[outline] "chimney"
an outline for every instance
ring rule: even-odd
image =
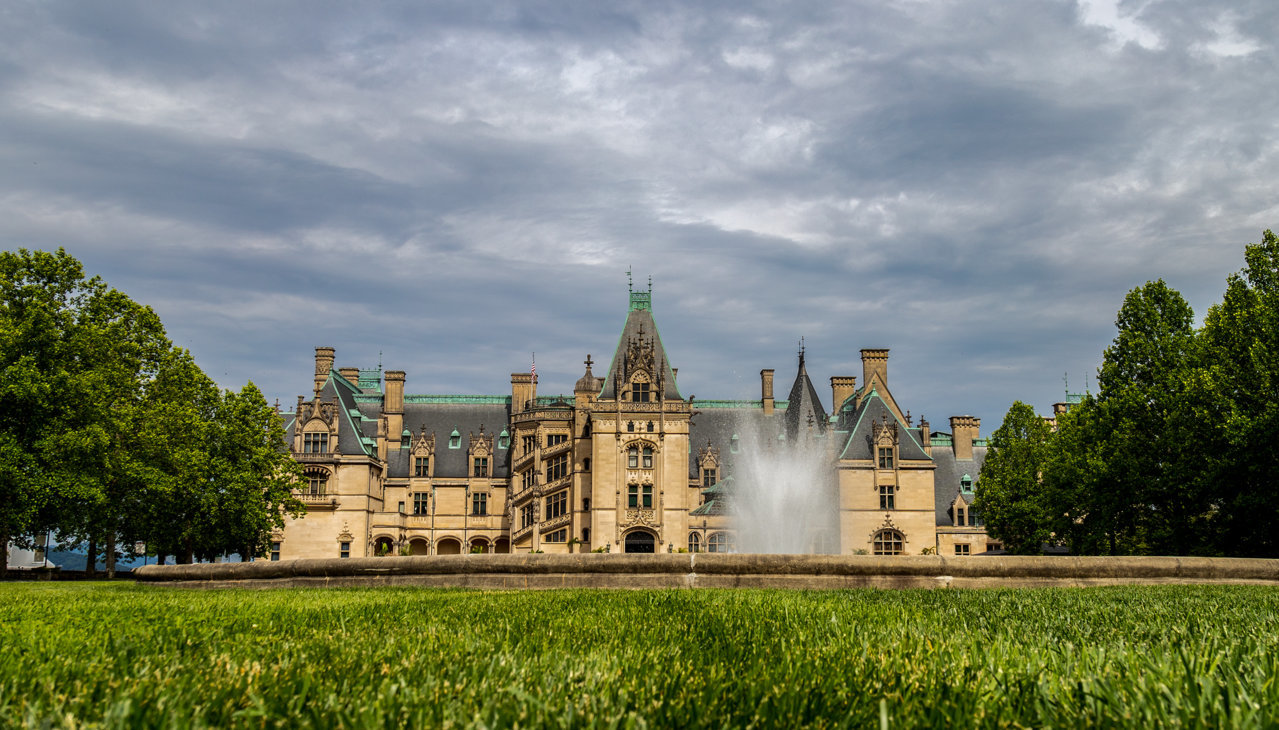
[[[837,415],[846,400],[856,392],[856,384],[857,380],[856,376],[834,376],[830,378],[833,398],[832,405],[833,414]]]
[[[969,416],[954,416],[949,419],[952,431],[952,435],[954,455],[957,460],[971,460],[973,456],[973,443],[979,436],[980,419]]]
[[[355,367],[344,367],[338,369],[339,374],[352,385],[358,387],[359,372],[359,368]]]
[[[921,439],[921,443],[924,449],[925,453],[931,456],[932,452],[931,445],[931,438],[930,425],[926,419],[921,415],[919,424]]]
[[[389,370],[384,373],[385,391],[383,403],[383,412],[388,418],[388,439],[397,440],[401,438],[403,425],[405,372],[396,370]]]
[[[532,403],[536,396],[536,386],[531,373],[511,373],[511,380],[512,394],[511,413],[519,413],[525,411]]]
[[[762,393],[763,411],[764,415],[772,415],[774,411],[774,395],[773,391],[774,369],[762,369],[760,372]]]
[[[332,347],[315,347],[315,370],[314,391],[317,397],[324,385],[333,366],[335,355],[335,349]]]
[[[887,371],[888,349],[861,349],[861,354],[863,366],[863,385],[868,387],[872,385],[872,376],[877,374],[881,383],[886,386],[887,382]]]

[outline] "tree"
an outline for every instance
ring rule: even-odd
[[[1040,553],[1043,544],[1051,538],[1049,527],[1051,518],[1041,479],[1048,457],[1052,434],[1050,428],[1029,406],[1017,400],[1011,407],[999,428],[994,431],[989,441],[989,447],[976,487],[974,509],[983,515],[989,533],[1003,542],[1008,551],[1018,554]]]
[[[1246,246],[1244,270],[1230,277],[1223,301],[1209,310],[1203,329],[1202,367],[1198,379],[1197,418],[1213,426],[1215,437],[1206,445],[1203,464],[1204,481],[1211,486],[1211,526],[1216,548],[1224,554],[1263,557],[1279,557],[1279,442],[1274,436],[1279,428],[1279,239],[1267,229],[1260,243]]]

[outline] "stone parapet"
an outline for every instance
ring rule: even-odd
[[[964,558],[937,556],[892,557],[722,554],[583,554],[415,556],[162,566],[143,566],[132,571],[137,581],[183,587],[250,587],[411,585],[495,589],[596,588],[712,588],[735,587],[812,589],[883,588],[1079,587],[1132,584],[1279,584],[1279,560],[1218,558],[977,556]]]

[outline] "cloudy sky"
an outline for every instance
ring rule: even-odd
[[[794,375],[796,341],[806,338],[810,371],[830,408],[827,377],[860,373],[859,348],[890,347],[889,380],[902,406],[940,426],[950,414],[977,414],[989,434],[1015,398],[1044,410],[1094,374],[1127,290],[1159,276],[1183,292],[1200,316],[1219,297],[1247,242],[1279,224],[1279,144],[1278,3],[1174,0],[713,3],[485,3],[147,2],[75,3],[11,0],[0,6],[0,242],[6,248],[66,248],[94,272],[160,313],[171,335],[227,388],[252,380],[286,404],[309,388],[314,346],[336,346],[340,364],[406,369],[409,393],[503,393],[536,350],[542,393],[570,392],[587,352],[606,360],[625,316],[628,267],[643,288],[651,275],[655,313],[684,391],[702,398],[758,398],[758,369],[776,367],[783,392]]]

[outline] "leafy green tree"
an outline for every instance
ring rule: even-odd
[[[1279,440],[1274,435],[1279,432],[1279,239],[1267,229],[1260,243],[1248,245],[1245,250],[1245,268],[1229,278],[1223,301],[1209,310],[1203,329],[1202,367],[1198,381],[1197,418],[1213,426],[1215,436],[1204,444],[1202,461],[1206,481],[1211,487],[1211,528],[1217,549],[1224,554],[1279,558]]]
[[[976,487],[974,509],[983,515],[989,533],[1003,542],[1008,551],[1018,554],[1038,554],[1051,536],[1049,527],[1052,517],[1041,479],[1049,454],[1052,432],[1043,419],[1027,404],[1016,400],[1011,407],[999,428],[994,431],[988,443],[989,447]]]

